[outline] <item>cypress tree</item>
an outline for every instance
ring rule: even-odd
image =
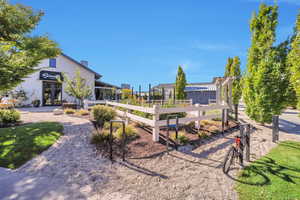
[[[288,55],[288,64],[290,68],[291,74],[290,80],[295,90],[297,98],[297,105],[299,109],[300,107],[300,12],[297,17],[296,23],[294,36],[292,40],[291,46],[291,50]]]
[[[280,79],[279,85],[281,93],[280,100],[284,105],[284,107],[290,106],[295,107],[296,107],[297,103],[296,93],[292,83],[290,79],[291,79],[291,71],[287,61],[288,55],[290,51],[290,44],[291,40],[286,40],[278,45],[276,48],[277,48],[277,57],[278,61],[276,62],[280,63],[281,81]]]
[[[176,86],[175,84],[176,91],[175,89],[176,95],[176,99],[181,100],[186,98],[186,94],[185,94],[184,90],[186,86],[186,77],[184,72],[181,66],[179,65],[176,78]]]
[[[230,70],[230,76],[235,77],[235,78],[232,84],[232,101],[234,105],[238,105],[242,94],[241,85],[241,75],[240,62],[240,58],[237,56],[236,55],[233,59],[233,61]]]
[[[225,70],[224,77],[226,77],[230,76],[230,73],[233,62],[233,60],[230,56],[227,60],[227,65],[226,63]]]
[[[281,72],[282,64],[279,59],[280,55],[278,49],[272,46],[275,40],[275,30],[277,25],[278,11],[277,5],[273,6],[268,6],[261,3],[258,14],[254,14],[251,20],[250,27],[252,35],[252,43],[248,53],[248,59],[247,68],[244,80],[244,86],[243,95],[246,106],[246,112],[249,117],[257,122],[266,123],[270,123],[272,120],[272,116],[276,114],[280,114],[284,107],[282,99],[282,87],[280,87],[282,76]]]

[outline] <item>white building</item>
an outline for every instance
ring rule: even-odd
[[[63,73],[71,79],[75,77],[76,71],[79,70],[82,78],[86,80],[87,85],[89,85],[92,91],[92,95],[91,98],[92,100],[96,99],[95,94],[95,84],[96,80],[100,79],[101,75],[95,72],[88,67],[88,61],[83,61],[79,62],[68,56],[62,53],[62,54],[55,58],[51,59],[46,59],[41,62],[37,67],[39,70],[32,74],[23,81],[15,90],[24,90],[29,98],[24,104],[30,104],[34,100],[40,100],[42,106],[62,105],[62,101],[73,102],[75,101],[74,97],[69,96],[65,91],[65,83],[62,84],[56,80],[58,77],[62,78]]]

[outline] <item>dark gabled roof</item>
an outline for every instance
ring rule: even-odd
[[[188,86],[197,85],[206,85],[215,84],[217,79],[222,77],[214,77],[212,81],[213,82],[207,82],[191,83],[187,83]],[[163,88],[161,87],[168,88],[173,88],[175,84],[173,83],[167,83],[165,84],[160,84],[156,86],[152,87],[155,88]]]
[[[168,88],[173,88],[175,84],[169,83],[167,84],[160,84],[156,86],[153,87],[156,88],[163,88],[161,87]],[[201,83],[187,83],[187,86],[198,85],[207,85],[214,84],[214,82],[203,82]]]
[[[74,62],[82,67],[87,70],[95,74],[95,78],[98,79],[102,77],[103,76],[99,74],[88,67],[77,61],[71,57],[63,53],[61,53],[61,55]]]
[[[121,89],[121,87],[117,86],[107,83],[97,80],[96,79],[95,84],[96,88],[97,86],[104,87],[110,87],[114,88]]]

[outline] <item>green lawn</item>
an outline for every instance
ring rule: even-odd
[[[293,200],[300,199],[300,143],[298,142],[287,141],[281,143],[275,148],[270,151],[267,155],[258,160],[254,162],[249,166],[244,169],[240,174],[237,183],[236,188],[239,194],[239,200],[253,200],[258,199],[265,200],[269,199],[276,200]]]
[[[51,146],[62,134],[63,127],[61,124],[54,122],[43,122],[41,123],[37,123],[8,128],[0,128],[0,167],[10,168],[13,169],[17,168],[26,162],[42,152]]]

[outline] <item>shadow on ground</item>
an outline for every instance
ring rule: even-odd
[[[292,175],[289,174],[289,171],[296,172],[300,172],[300,170],[295,168],[290,167],[281,165],[277,163],[274,159],[267,157],[265,157],[260,160],[254,161],[251,165],[246,167],[240,175],[240,178],[236,178],[230,173],[226,175],[233,180],[244,184],[258,186],[262,186],[271,184],[271,181],[269,177],[271,175],[275,176],[287,182],[296,184],[295,183],[293,179],[300,179],[300,176],[296,176]],[[246,179],[250,178],[256,181],[249,181]]]

